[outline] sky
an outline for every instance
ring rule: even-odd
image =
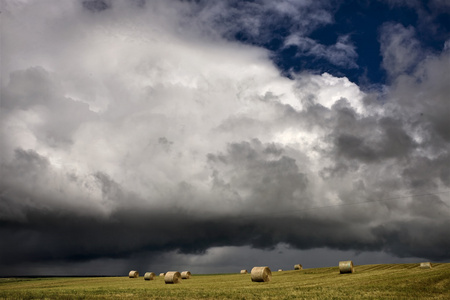
[[[233,273],[259,265],[292,270],[295,263],[307,268],[337,266],[340,260],[352,260],[356,265],[381,263],[450,262],[450,2],[445,0],[416,1],[412,0],[346,1],[300,0],[210,1],[152,0],[1,0],[0,205],[0,276],[41,275],[126,275],[131,270],[161,272],[176,270],[197,273]]]

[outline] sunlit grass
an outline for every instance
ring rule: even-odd
[[[143,277],[132,279],[127,277],[55,278],[6,278],[0,279],[0,299],[123,299],[127,298],[144,299],[345,299],[450,299],[450,263],[445,264],[433,264],[433,269],[420,269],[417,264],[400,264],[372,265],[356,266],[356,273],[350,274],[339,274],[338,267],[273,272],[272,280],[267,283],[257,283],[251,282],[249,274],[193,275],[189,280],[183,280],[180,284],[166,285],[162,276],[150,281],[145,281]]]

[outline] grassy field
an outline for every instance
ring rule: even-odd
[[[0,278],[0,299],[156,299],[362,299],[450,299],[450,263],[441,264],[435,263],[432,269],[420,269],[417,264],[392,264],[355,266],[356,272],[352,274],[339,274],[338,267],[323,268],[286,271],[279,272],[272,270],[272,280],[267,283],[252,283],[249,274],[192,275],[191,279],[183,280],[180,284],[166,285],[162,277],[158,277],[152,281],[145,281],[142,276],[133,280],[127,277],[91,277],[81,278],[77,277],[51,278]]]

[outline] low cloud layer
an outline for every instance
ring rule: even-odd
[[[380,252],[396,257],[417,257],[440,261],[450,261],[448,230],[450,223],[450,119],[449,84],[450,54],[448,47],[439,53],[427,53],[414,38],[415,30],[388,22],[379,30],[383,65],[390,77],[390,85],[374,90],[364,90],[346,79],[325,74],[297,73],[286,79],[274,65],[267,50],[235,41],[211,20],[237,18],[216,5],[173,1],[66,1],[60,2],[4,1],[2,11],[2,61],[0,181],[0,264],[8,271],[23,263],[40,265],[57,261],[70,264],[109,259],[125,260],[139,257],[155,265],[165,252],[210,257],[209,249],[276,249],[282,245],[290,249],[328,248],[333,251]],[[326,22],[324,11],[311,4],[301,8],[286,0],[283,5],[255,5],[254,9],[277,10],[288,14],[293,9],[316,11],[315,22]],[[355,50],[347,44],[338,60],[354,64]],[[253,24],[266,13],[255,13]]]

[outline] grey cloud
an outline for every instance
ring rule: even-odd
[[[380,118],[378,121],[371,118],[363,119],[358,119],[347,120],[350,122],[349,127],[354,128],[350,130],[344,130],[342,133],[342,126],[331,135],[334,136],[337,154],[352,159],[359,159],[367,163],[376,162],[386,159],[407,157],[409,153],[413,151],[416,146],[413,140],[402,128],[403,124],[397,120],[390,118]],[[379,133],[368,133],[377,127]],[[359,130],[359,133],[352,133],[355,129]],[[340,112],[337,114],[345,114],[345,112]]]
[[[208,159],[214,172],[215,180],[219,181],[240,198],[242,202],[241,206],[244,211],[264,211],[271,208],[276,208],[281,209],[287,205],[288,207],[296,201],[302,201],[302,194],[308,185],[308,179],[306,175],[301,172],[294,159],[283,154],[283,149],[275,147],[277,145],[263,145],[259,140],[253,140],[250,142],[234,143],[229,145],[226,154],[209,154]]]
[[[449,173],[447,168],[449,161],[449,152],[440,155],[435,158],[421,157],[415,157],[415,159],[410,161],[410,164],[403,169],[402,175],[409,186],[416,188],[434,188],[438,187],[440,183],[444,184],[445,186],[449,186]]]
[[[424,61],[417,64],[414,74],[403,74],[394,81],[394,85],[393,96],[397,98],[400,107],[395,109],[395,113],[407,116],[409,119],[408,125],[420,136],[422,147],[427,147],[431,152],[438,151],[448,143],[450,136],[449,125],[449,120],[446,116],[449,106],[448,97],[446,96],[450,91],[447,83],[450,79],[448,72],[444,71],[449,68],[449,63],[448,59],[449,55],[448,51],[438,56],[430,56]]]
[[[88,10],[92,12],[100,12],[107,9],[111,7],[111,3],[109,1],[101,0],[86,0],[82,2],[83,7]]]
[[[171,147],[173,143],[174,142],[169,141],[168,139],[164,137],[161,137],[158,139],[158,143],[162,146],[165,151],[170,151]]]
[[[380,30],[380,42],[383,59],[382,64],[390,76],[395,77],[402,73],[413,71],[418,61],[424,58],[424,54],[419,43],[415,38],[415,31],[413,27],[405,28],[402,24],[385,23]]]
[[[31,114],[35,114],[37,118],[41,118],[43,120],[28,128],[37,136],[51,145],[72,143],[71,136],[81,123],[97,119],[97,115],[89,109],[89,105],[80,101],[76,101],[64,95],[63,88],[54,76],[41,67],[34,67],[26,70],[18,71],[12,73],[8,84],[2,91],[2,100],[0,107],[10,112],[28,111]]]
[[[439,195],[431,195],[425,199],[418,197],[413,197],[413,202],[409,206],[412,212],[419,216],[424,216],[430,218],[435,218],[435,216],[439,216],[438,218],[445,216],[445,212],[450,211],[450,206],[446,203],[440,199]]]

